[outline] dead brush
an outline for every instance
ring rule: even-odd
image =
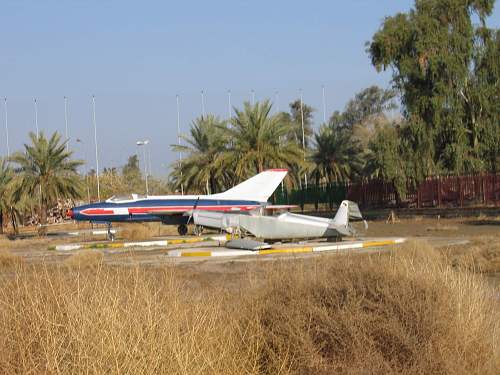
[[[120,233],[119,231],[120,237],[126,240],[136,241],[143,240],[148,240],[157,235],[158,231],[151,226],[147,224],[139,223],[133,224],[124,224]]]
[[[69,267],[78,268],[91,268],[96,267],[102,264],[104,257],[104,253],[94,250],[82,250],[70,256],[64,260],[64,264]]]
[[[451,266],[449,260],[425,243],[413,242],[388,254],[328,256],[268,262],[245,267],[240,281],[214,288],[208,284],[193,286],[192,275],[186,278],[181,268],[170,266],[159,268],[109,266],[99,261],[91,268],[24,264],[0,275],[0,368],[5,374],[16,373],[169,373],[265,374],[396,373],[499,374],[499,314],[492,291],[479,277]]]
[[[20,269],[12,276],[0,275],[0,367],[3,373],[49,373],[53,374],[86,373],[197,374],[208,373],[229,374],[256,373],[254,347],[244,347],[242,337],[252,334],[239,326],[240,316],[236,305],[229,302],[225,291],[207,290],[194,293],[187,290],[171,268],[155,269],[116,267],[101,264],[93,269],[41,266],[27,266]]]
[[[470,373],[497,374],[500,370],[499,355],[500,315],[495,305],[494,295],[481,278],[470,273],[456,271],[429,245],[413,242],[389,255],[329,257],[319,257],[312,263],[274,265],[259,296],[250,299],[246,316],[257,317],[260,332],[259,363],[264,373],[278,373],[282,372],[319,374],[342,373],[395,373],[435,373],[458,374]]]
[[[23,258],[21,256],[14,254],[9,251],[5,250],[0,250],[0,267],[9,267],[17,265],[22,263],[23,262]]]

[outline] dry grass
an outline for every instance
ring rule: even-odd
[[[92,268],[18,264],[14,272],[0,274],[0,367],[6,373],[215,373],[219,374],[262,373],[298,373],[302,374],[341,373],[439,373],[458,374],[469,373],[496,374],[500,369],[498,361],[499,316],[490,290],[479,277],[455,270],[428,245],[413,242],[390,256],[369,256],[322,257],[305,260],[270,262],[249,267],[238,284],[225,287],[193,287],[178,269],[169,267],[160,269],[113,267],[97,260]]]
[[[23,262],[23,260],[20,256],[13,254],[9,251],[5,250],[0,250],[0,266],[1,268],[14,266],[19,264]]]
[[[101,266],[104,258],[103,253],[95,250],[83,250],[76,253],[65,259],[64,264],[69,267],[78,268],[91,268]]]
[[[131,240],[135,241],[140,240],[147,240],[158,234],[157,231],[154,231],[151,225],[140,223],[135,223],[133,224],[122,224],[122,229],[119,233],[120,237],[126,240]]]
[[[291,274],[285,267],[277,271],[279,275],[255,304],[254,314],[259,317],[264,342],[261,346],[261,361],[267,373],[285,372],[318,374],[341,373],[399,373],[494,374],[500,371],[498,340],[500,314],[495,308],[494,295],[482,280],[469,273],[458,273],[430,247],[421,243],[414,243],[389,257],[351,257],[335,263],[325,259],[311,267]]]
[[[479,240],[474,241],[472,245],[456,249],[449,249],[447,252],[452,261],[453,265],[459,268],[481,273],[500,273],[500,244],[498,236],[494,237],[485,237]]]

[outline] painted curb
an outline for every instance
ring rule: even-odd
[[[211,236],[213,237],[179,239],[167,240],[132,242],[112,242],[102,243],[80,244],[74,244],[51,246],[48,250],[65,251],[71,251],[83,249],[110,249],[125,248],[148,247],[152,247],[185,244],[191,244],[211,241],[226,242],[226,236]]]
[[[375,247],[381,247],[400,244],[406,242],[406,238],[398,238],[396,239],[384,240],[376,241],[372,240],[368,241],[359,241],[346,243],[342,243],[312,247],[298,247],[282,248],[263,250],[252,251],[250,250],[208,250],[204,251],[184,250],[177,250],[169,251],[167,255],[170,257],[226,257],[249,256],[263,255],[282,254],[293,254],[336,251],[368,248]]]

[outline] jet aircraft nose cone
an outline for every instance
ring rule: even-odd
[[[68,209],[66,213],[66,216],[71,219],[75,218],[74,217],[74,213],[73,209]]]

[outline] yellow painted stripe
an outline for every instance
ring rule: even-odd
[[[393,240],[388,240],[386,241],[372,241],[364,242],[363,244],[363,248],[369,247],[373,247],[382,246],[393,245],[397,243]]]
[[[206,252],[182,252],[181,255],[183,257],[210,257],[212,254],[212,252],[208,251]]]
[[[124,243],[112,243],[107,246],[110,248],[122,248],[124,247]]]
[[[306,253],[313,252],[313,248],[311,247],[304,247],[300,248],[288,248],[276,249],[262,250],[258,251],[259,255],[279,254],[284,253]]]

